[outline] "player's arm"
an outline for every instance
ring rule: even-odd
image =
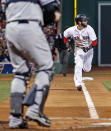
[[[94,30],[90,25],[89,30],[89,37],[91,41],[92,41],[91,46],[94,47],[97,45],[97,38]]]
[[[97,38],[95,41],[94,39],[89,47],[90,49],[95,47],[97,44]]]
[[[68,43],[69,39],[69,38],[64,37],[64,43]]]
[[[43,9],[44,24],[44,26],[51,24],[55,22],[58,22],[59,21],[61,16],[60,9],[60,2],[57,0],[40,0],[41,5]]]
[[[83,51],[86,52],[91,49],[95,47],[97,44],[98,43],[96,35],[94,29],[91,27],[89,27],[89,37],[92,42],[91,43],[89,46],[90,47],[85,47],[84,46]]]
[[[73,35],[71,35],[72,33],[71,32],[71,28],[69,28],[65,30],[63,34],[64,39],[64,43],[68,43],[69,42],[69,38]]]
[[[83,51],[86,52],[87,52],[91,49],[95,47],[97,44],[97,39],[93,41],[92,41],[91,45],[90,45],[87,47],[83,47]]]

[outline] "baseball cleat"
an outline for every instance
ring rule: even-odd
[[[78,87],[77,85],[77,90],[80,91],[82,91],[82,86],[80,84]]]
[[[44,114],[40,113],[36,113],[31,111],[27,111],[26,113],[26,117],[27,121],[31,121],[30,120],[37,122],[40,126],[44,126],[49,127],[51,126],[51,122],[50,121]]]
[[[9,128],[12,129],[27,129],[28,127],[27,121],[22,119],[22,117],[15,117],[11,115],[9,118]]]

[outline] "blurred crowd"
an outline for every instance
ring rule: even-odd
[[[2,12],[1,3],[0,4],[0,62],[10,62],[10,60],[7,48],[6,44],[5,33],[5,25],[6,25],[4,13]]]
[[[43,30],[45,34],[50,48],[52,53],[53,60],[56,61],[57,61],[57,52],[55,50],[55,39],[57,35],[57,26],[58,25],[55,24],[51,25],[46,27],[45,26]]]

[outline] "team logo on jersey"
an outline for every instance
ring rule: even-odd
[[[83,36],[84,41],[85,40],[89,40],[89,36]]]
[[[82,36],[83,40],[89,40],[89,36]],[[73,38],[76,40],[82,40],[78,37],[80,36],[77,36]]]

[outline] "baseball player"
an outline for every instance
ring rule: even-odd
[[[82,68],[85,72],[89,72],[91,70],[93,55],[93,49],[97,44],[97,38],[95,33],[93,29],[89,24],[88,26],[88,20],[86,16],[87,15],[82,14],[78,14],[75,20],[76,20],[77,25],[69,28],[64,31],[64,41],[67,42],[69,37],[72,37],[74,39],[75,43],[75,51],[74,56],[75,54],[75,68],[74,79],[75,85],[77,89],[77,90],[81,91],[82,89]]]
[[[10,106],[10,108],[9,127],[13,129],[16,128],[27,128],[27,123],[24,122],[23,117],[23,103],[29,106],[26,112],[26,116],[27,120],[32,120],[36,122],[40,125],[49,127],[51,124],[50,120],[44,115],[43,111],[45,102],[47,98],[51,81],[53,76],[53,62],[49,46],[41,27],[41,26],[46,25],[59,20],[60,16],[59,11],[59,1],[55,0],[3,0],[2,4],[5,4],[6,12],[6,19],[7,23],[6,28],[6,36],[8,49],[12,65],[13,65],[14,69],[13,71],[15,75],[11,85]],[[35,80],[32,88],[28,95],[27,94],[24,101],[24,97],[26,90],[26,82],[30,77],[30,71],[29,64],[30,62],[34,63],[34,65],[38,67],[38,71],[36,73]],[[43,15],[44,17],[44,22],[43,19]]]

